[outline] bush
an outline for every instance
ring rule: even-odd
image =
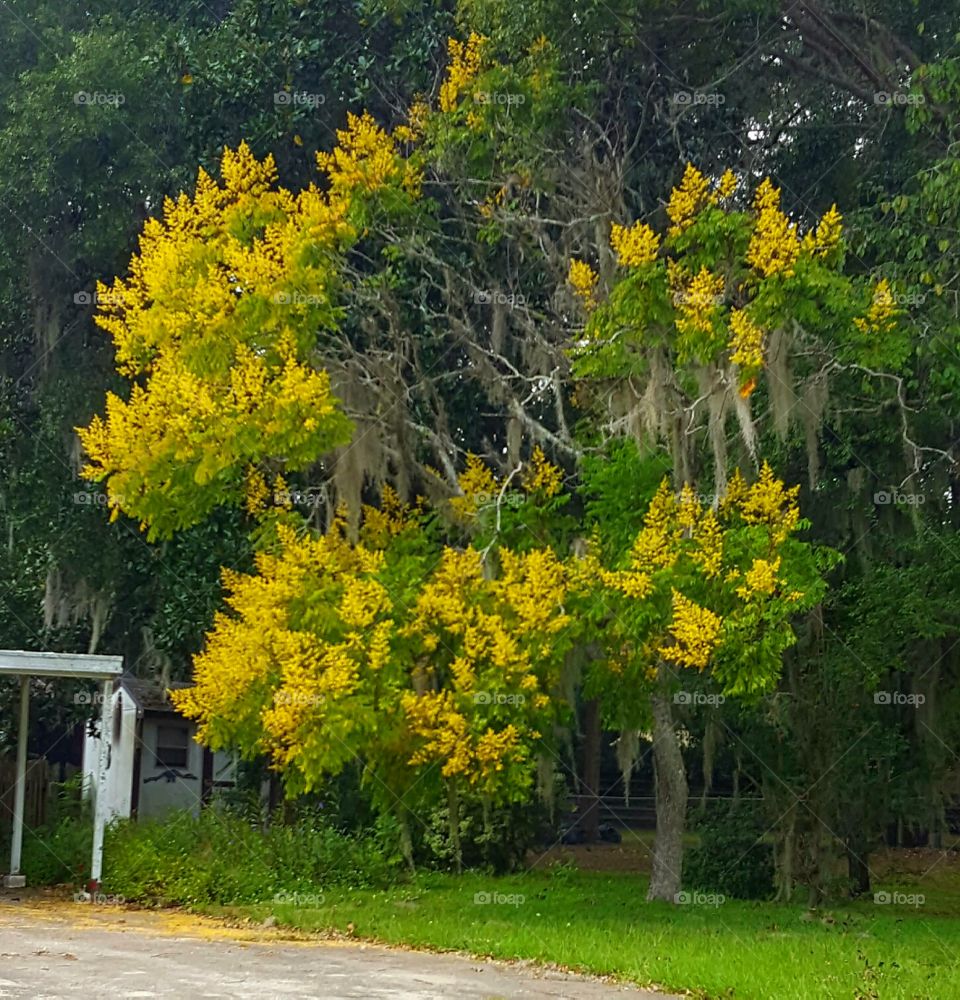
[[[205,809],[197,818],[188,813],[175,813],[157,822],[120,822],[109,829],[105,853],[104,889],[132,900],[166,903],[246,903],[272,900],[281,893],[319,896],[327,885],[369,886],[390,884],[400,867],[400,858],[386,848],[379,836],[347,836],[319,819],[304,819],[292,826],[275,825],[264,832],[235,816]]]
[[[47,810],[47,819],[42,827],[31,828],[25,826],[21,869],[29,885],[49,885],[67,883],[82,884],[88,874],[92,848],[92,822],[88,805],[81,800],[81,775],[62,783],[53,783]],[[9,831],[0,845],[2,857],[9,857],[10,837]]]
[[[763,828],[755,811],[749,805],[717,803],[699,817],[694,826],[700,837],[699,847],[689,851],[684,863],[684,884],[690,889],[744,899],[765,899],[772,895],[774,874],[772,848],[761,840]]]
[[[89,872],[92,849],[92,824],[90,818],[66,817],[51,824],[32,830],[24,828],[22,871],[26,877],[28,885],[83,884]]]
[[[488,816],[484,817],[482,807],[474,802],[461,805],[459,832],[462,865],[466,869],[480,868],[499,875],[515,871],[523,866],[528,850],[536,843],[545,824],[546,809],[537,802],[516,804],[491,810]],[[427,812],[416,852],[418,862],[430,868],[451,869],[455,864],[455,851],[450,837],[448,808],[439,806]]]

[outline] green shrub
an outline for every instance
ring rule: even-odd
[[[773,891],[773,862],[771,845],[762,842],[763,829],[756,812],[749,805],[716,803],[705,813],[701,813],[693,827],[700,835],[699,846],[689,851],[684,861],[683,884],[690,889],[744,899],[768,899]]]
[[[472,803],[461,805],[459,833],[462,866],[467,869],[483,869],[499,875],[515,871],[523,866],[528,851],[537,841],[546,821],[546,810],[539,802],[515,804],[491,810],[486,818],[479,804]],[[424,826],[418,830],[417,861],[425,867],[449,870],[455,866],[455,851],[450,835],[448,810],[446,806],[438,806],[426,813]]]
[[[85,882],[89,869],[92,845],[92,825],[89,807],[81,798],[81,776],[77,775],[65,782],[51,784],[51,794],[47,806],[47,820],[42,826],[33,828],[25,826],[23,838],[22,871],[30,885],[79,884]],[[11,834],[9,828],[0,843],[3,858],[9,856]]]
[[[92,823],[88,817],[65,817],[49,825],[35,829],[24,829],[22,872],[26,877],[28,885],[84,884],[88,876],[92,849]]]
[[[264,831],[233,815],[205,809],[198,818],[186,813],[174,813],[160,821],[118,823],[108,831],[105,859],[104,889],[133,900],[167,903],[244,903],[272,900],[280,894],[321,895],[326,885],[373,886],[390,884],[400,867],[399,858],[376,836],[347,836],[319,819],[302,819],[293,825],[275,825]]]

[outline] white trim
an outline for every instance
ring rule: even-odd
[[[0,650],[0,675],[25,675],[49,677],[74,677],[95,680],[109,680],[122,674],[123,657],[119,656],[43,652],[31,652],[12,650]]]

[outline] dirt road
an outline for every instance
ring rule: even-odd
[[[182,913],[136,911],[64,901],[0,901],[0,998],[60,999],[70,997],[106,997],[116,1000],[159,997],[264,999],[301,997],[328,1000],[503,1000],[522,997],[526,1000],[664,1000],[666,996],[532,967],[385,948],[364,944],[292,937],[276,929],[237,929]]]

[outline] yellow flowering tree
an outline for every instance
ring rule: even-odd
[[[341,259],[360,237],[375,203],[395,207],[418,196],[419,174],[397,151],[397,140],[366,115],[350,115],[333,152],[318,154],[318,166],[325,176],[325,191],[312,184],[295,195],[279,186],[272,156],[258,162],[246,145],[224,152],[219,183],[201,169],[194,194],[164,201],[162,217],[147,221],[128,277],[98,288],[98,324],[113,337],[118,372],[131,381],[128,398],[108,394],[105,413],[79,432],[89,460],[83,474],[105,483],[112,509],[138,518],[153,538],[199,522],[219,504],[239,501],[247,487],[261,484],[256,473],[301,469],[350,438],[351,423],[340,409],[321,361],[323,337],[340,323]]]
[[[500,549],[498,574],[492,578],[484,571],[482,552],[470,547],[463,551],[446,548],[437,571],[425,582],[402,634],[410,640],[416,664],[412,689],[404,693],[401,701],[411,736],[409,764],[437,768],[446,788],[451,845],[460,864],[459,828],[461,800],[478,800],[488,821],[492,807],[530,799],[537,757],[542,751],[542,740],[551,738],[559,707],[557,699],[560,664],[569,644],[565,633],[570,621],[562,608],[568,585],[564,565],[549,548],[522,553]]]
[[[579,399],[616,400],[617,406],[635,409],[646,433],[668,445],[674,467],[688,476],[702,470],[701,447],[712,452],[714,476],[721,491],[727,467],[726,422],[735,419],[747,452],[756,456],[757,440],[751,397],[762,388],[761,404],[781,435],[794,420],[814,427],[806,443],[813,448],[827,379],[852,370],[859,382],[876,369],[898,371],[910,350],[889,283],[845,275],[841,216],[835,205],[804,230],[784,212],[780,189],[767,177],[749,194],[732,171],[712,180],[689,164],[667,202],[665,232],[644,221],[612,225],[608,243],[617,263],[611,279],[605,283],[589,261],[575,257],[570,263],[569,284],[585,310],[583,333],[572,352],[575,373],[584,380]],[[636,397],[625,401],[623,391],[609,392],[610,383],[620,386],[625,375]],[[677,420],[690,429],[702,424],[708,439],[692,433],[677,433]]]
[[[409,759],[414,732],[403,705],[415,672],[401,632],[420,584],[435,559],[413,513],[388,490],[380,507],[366,507],[359,542],[348,541],[344,517],[338,516],[328,531],[319,536],[282,522],[276,525],[276,545],[257,554],[254,574],[223,571],[227,608],[216,616],[202,652],[194,660],[194,686],[172,694],[181,713],[198,722],[198,737],[211,748],[235,748],[250,759],[264,757],[282,775],[289,795],[312,791],[349,766],[358,765],[378,807],[398,817],[406,857],[412,862],[410,810],[404,794],[419,776]]]
[[[705,676],[719,695],[752,698],[772,689],[780,675],[783,651],[796,641],[790,619],[819,602],[825,590],[822,573],[832,560],[831,553],[814,549],[794,536],[801,526],[796,487],[787,489],[766,463],[751,486],[736,472],[718,503],[705,502],[688,483],[676,492],[664,478],[643,515],[642,528],[627,545],[605,546],[606,522],[596,515],[610,498],[587,499],[595,525],[594,542],[571,571],[580,602],[573,610],[591,623],[591,633],[604,651],[590,673],[589,689],[601,698],[607,723],[628,732],[652,725],[657,803],[657,831],[649,898],[672,901],[680,888],[683,837],[687,803],[687,782],[673,705],[688,701],[699,682],[691,682],[690,672]]]

